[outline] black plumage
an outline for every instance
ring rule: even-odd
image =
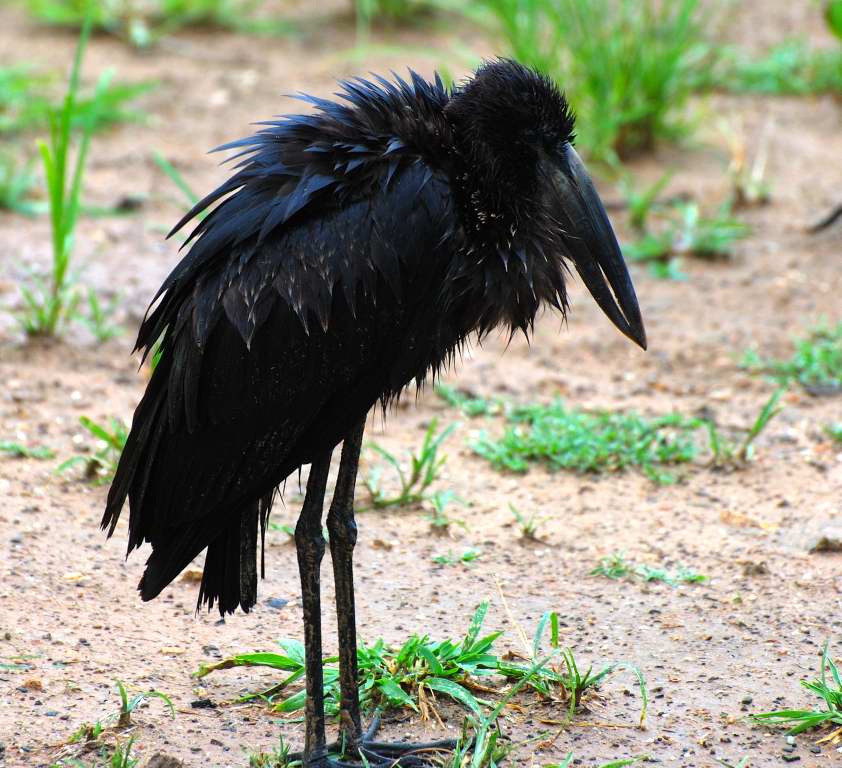
[[[419,385],[450,363],[472,333],[482,336],[499,327],[528,334],[542,304],[565,311],[567,261],[578,270],[600,305],[622,331],[644,345],[643,329],[633,289],[602,206],[572,146],[573,118],[561,93],[549,80],[509,60],[485,64],[471,80],[451,93],[438,78],[431,83],[412,72],[410,79],[344,81],[338,102],[301,95],[315,111],[270,121],[255,135],[219,148],[238,151],[236,173],[189,212],[174,231],[217,202],[191,233],[189,251],[161,287],[140,330],[136,346],[147,353],[160,338],[162,355],[140,404],[108,498],[103,525],[112,534],[126,500],[130,501],[129,551],[148,541],[153,547],[139,589],[144,600],[155,597],[196,556],[208,548],[199,600],[226,612],[254,605],[257,585],[257,552],[276,487],[303,465],[316,462],[354,432],[377,403],[387,405],[412,383]]]

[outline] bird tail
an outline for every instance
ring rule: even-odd
[[[153,542],[153,549],[138,587],[144,602],[153,599],[176,578],[182,569],[207,546],[207,550],[197,605],[198,611],[205,603],[209,610],[216,604],[221,615],[232,613],[239,607],[246,613],[256,604],[258,571],[257,563],[258,529],[260,533],[261,564],[260,575],[265,576],[264,553],[266,528],[275,492],[244,508],[241,512],[225,516],[226,524],[208,542],[209,520],[201,520],[173,530],[167,540]]]
[[[216,603],[221,614],[235,611],[238,606],[247,612],[256,602],[257,580],[257,546],[258,528],[261,535],[261,575],[263,575],[263,550],[266,526],[271,509],[274,491],[255,502],[163,530],[152,524],[154,469],[162,441],[166,439],[169,424],[167,393],[172,356],[164,355],[153,373],[146,392],[135,412],[132,426],[110,489],[101,524],[109,538],[113,535],[126,500],[130,500],[128,553],[148,540],[153,549],[138,587],[144,602],[153,599],[207,546],[207,552],[199,597],[198,608],[205,602],[209,609]]]
[[[197,611],[204,603],[210,611],[216,601],[220,615],[232,613],[239,607],[246,613],[256,603],[258,570],[256,557],[258,527],[260,531],[261,562],[260,567],[261,578],[265,577],[265,532],[274,494],[273,492],[243,511],[208,547],[197,605]]]

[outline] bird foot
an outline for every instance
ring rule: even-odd
[[[441,765],[441,758],[456,747],[456,740],[442,740],[423,743],[391,742],[380,742],[364,740],[357,746],[358,758],[354,758],[349,755],[340,759],[331,758],[328,764],[331,768],[359,768],[364,765],[373,768],[428,768]]]
[[[296,755],[305,768],[431,768],[441,765],[441,759],[445,753],[451,752],[457,747],[457,740],[449,739],[418,743],[400,742],[380,742],[373,739],[379,727],[380,717],[376,715],[371,724],[359,742],[353,745],[341,740],[327,745],[327,753],[305,760]]]

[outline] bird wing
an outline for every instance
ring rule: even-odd
[[[265,220],[274,214],[278,196],[245,187],[215,209],[188,256],[165,282],[159,304],[143,323],[138,342],[147,348],[162,335],[162,354],[135,417],[108,499],[103,525],[112,533],[127,496],[130,504],[129,550],[148,540],[153,546],[142,593],[152,597],[242,513],[270,493],[293,471],[336,445],[376,402],[394,397],[414,378],[423,379],[429,367],[441,365],[454,345],[449,330],[442,327],[436,310],[457,226],[447,179],[416,159],[372,177],[367,185],[344,197],[328,185],[312,192],[316,201],[282,224],[265,229]]]

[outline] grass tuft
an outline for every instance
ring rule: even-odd
[[[719,468],[740,468],[752,458],[754,443],[782,408],[779,404],[785,390],[779,388],[763,405],[753,423],[738,438],[723,434],[711,420],[674,413],[654,418],[645,418],[633,412],[585,411],[567,408],[558,400],[548,405],[502,406],[507,425],[502,435],[491,436],[485,429],[469,444],[471,448],[497,468],[515,472],[526,472],[533,463],[543,463],[553,470],[566,469],[581,473],[604,473],[636,468],[658,484],[672,484],[679,478],[670,468],[693,463],[707,448],[709,465]],[[707,441],[700,441],[696,434],[700,431],[707,435]]]
[[[68,742],[62,751],[67,753],[51,766],[79,766],[84,765],[78,760],[79,755],[96,752],[95,764],[107,766],[111,768],[132,768],[138,764],[139,759],[130,756],[135,739],[133,735],[124,746],[117,736],[117,732],[133,727],[131,714],[152,699],[158,699],[164,703],[173,719],[176,715],[174,706],[170,697],[160,691],[152,690],[142,691],[131,697],[122,681],[117,680],[116,684],[120,698],[120,706],[118,710],[93,723],[86,723],[81,726],[69,737]],[[107,734],[114,739],[114,744],[108,744],[103,737]],[[77,745],[75,757],[71,757],[70,745]]]
[[[44,446],[37,446],[29,447],[17,442],[7,441],[0,441],[0,453],[4,453],[12,457],[18,458],[44,460],[54,458],[55,452],[51,449]]]
[[[772,48],[760,58],[751,58],[738,48],[724,48],[717,65],[711,69],[705,83],[710,88],[734,93],[801,96],[825,93],[842,93],[842,48],[817,50],[810,47],[804,40],[789,40]]]
[[[268,752],[251,753],[249,756],[249,768],[284,768],[289,764],[291,748],[282,736],[279,736],[279,742],[278,747]]]
[[[61,107],[54,103],[52,91],[52,78],[34,71],[26,66],[0,67],[0,134],[15,134],[28,131],[48,129],[51,122],[51,114]],[[135,100],[156,87],[154,82],[123,83],[115,82],[109,76],[108,80],[100,84],[93,94],[86,95],[80,90],[75,96],[74,110],[70,118],[72,131],[83,131],[88,125],[94,133],[119,123],[142,121],[146,117],[144,113],[131,105]]]
[[[117,36],[134,46],[144,48],[155,44],[167,35],[187,27],[211,27],[251,34],[285,35],[293,32],[295,27],[281,18],[257,18],[256,14],[264,0],[151,0],[142,4],[109,0],[29,0],[28,9],[36,18],[49,25],[72,28],[82,28],[89,13],[95,30]]]
[[[753,350],[746,353],[742,361],[742,366],[751,371],[768,375],[783,385],[796,381],[809,393],[815,395],[832,395],[842,392],[842,322],[835,326],[822,323],[811,329],[805,337],[795,341],[795,353],[787,360],[763,359]]]
[[[375,23],[385,23],[391,25],[406,24],[415,20],[423,13],[429,11],[435,6],[435,2],[430,0],[354,0],[357,34],[357,45],[363,47],[367,45],[371,30]]]
[[[455,554],[450,550],[445,554],[434,556],[431,560],[436,564],[445,566],[461,564],[468,565],[481,557],[482,553],[478,550],[471,548],[464,551],[461,555]]]
[[[452,517],[447,513],[446,508],[453,502],[463,503],[458,497],[450,490],[436,492],[429,496],[428,500],[433,510],[425,515],[429,521],[432,529],[436,533],[445,535],[449,533],[451,525],[455,524],[467,530],[467,525],[463,520]]]
[[[528,541],[537,541],[539,538],[538,531],[542,522],[547,519],[534,513],[527,515],[519,511],[511,502],[509,506],[521,533],[521,538]]]
[[[39,208],[29,199],[36,182],[32,162],[20,161],[19,157],[11,152],[0,152],[0,209],[25,215],[34,215]]]
[[[94,125],[110,81],[110,74],[106,72],[99,79],[91,106],[86,111],[80,106],[79,95],[81,66],[92,26],[89,20],[83,27],[77,46],[66,96],[61,108],[49,111],[50,138],[38,144],[46,179],[52,238],[52,262],[49,276],[31,276],[27,284],[20,286],[24,308],[15,314],[26,335],[54,337],[73,319],[85,319],[99,340],[117,331],[107,322],[115,307],[103,307],[92,291],[88,291],[88,302],[91,313],[86,319],[79,311],[81,296],[71,271],[71,262],[78,218],[81,208],[82,183]],[[75,162],[71,162],[71,150],[76,132],[79,133]],[[82,126],[77,132],[75,127],[81,116]]]
[[[77,103],[81,66],[90,33],[90,22],[83,26],[76,50],[67,93],[61,109],[49,112],[50,136],[49,142],[38,142],[47,184],[52,232],[52,268],[48,285],[41,281],[22,288],[25,307],[18,319],[28,335],[55,336],[60,326],[74,316],[79,301],[69,271],[76,225],[79,212],[83,175],[92,132],[91,120],[86,121],[82,130],[75,164],[71,166],[69,155],[73,133],[73,117],[77,112]]]
[[[825,709],[799,710],[780,710],[752,715],[754,721],[761,724],[776,726],[789,726],[788,734],[794,735],[806,731],[831,725],[837,726],[834,735],[842,735],[842,679],[838,668],[829,654],[829,644],[827,640],[822,648],[820,677],[810,681],[801,679],[801,685],[809,691],[820,697],[824,701]]]
[[[699,452],[691,434],[700,427],[699,421],[674,414],[654,419],[646,419],[634,413],[589,412],[567,409],[559,400],[549,405],[531,405],[515,407],[507,414],[508,426],[501,437],[492,437],[484,431],[471,445],[474,451],[498,468],[519,472],[525,472],[531,463],[541,462],[553,469],[567,469],[583,473],[615,472],[630,467],[638,467],[658,483],[673,483],[676,477],[664,471],[664,467],[693,461]]]
[[[670,207],[665,214],[663,225],[656,229],[647,229],[649,208],[643,216],[632,207],[634,198],[629,198],[630,212],[642,223],[644,235],[638,240],[624,245],[623,253],[629,260],[648,264],[657,277],[673,279],[681,278],[680,265],[682,256],[706,260],[720,260],[732,257],[735,243],[749,234],[749,227],[732,215],[730,203],[723,204],[712,216],[705,216],[696,202],[683,202]]]
[[[702,583],[708,580],[708,577],[683,566],[679,566],[673,571],[644,564],[636,564],[627,560],[623,552],[616,552],[602,558],[597,566],[591,571],[591,575],[600,576],[613,580],[638,578],[645,582],[661,582],[674,587],[682,583]]]
[[[590,667],[583,672],[572,651],[560,647],[558,615],[552,611],[544,614],[537,627],[529,657],[520,657],[511,653],[501,656],[493,654],[493,645],[503,632],[481,633],[489,605],[483,601],[472,615],[466,636],[458,641],[433,642],[427,635],[414,635],[398,648],[388,647],[381,638],[370,646],[361,644],[357,650],[361,704],[366,711],[386,707],[404,707],[420,713],[425,718],[436,714],[435,695],[442,695],[467,708],[474,724],[483,721],[488,707],[495,719],[515,691],[528,687],[543,700],[564,703],[569,720],[581,704],[584,696],[615,672],[626,669],[633,673],[638,682],[642,705],[640,724],[645,722],[648,697],[645,680],[637,667],[626,662],[607,663],[598,673]],[[238,655],[209,665],[202,665],[195,674],[199,678],[215,671],[241,666],[264,666],[280,670],[286,675],[281,682],[266,690],[244,696],[241,701],[263,698],[275,711],[289,713],[302,710],[306,692],[300,690],[290,695],[288,689],[304,678],[304,647],[295,640],[280,640],[283,653],[251,653]],[[337,659],[333,657],[324,660],[326,710],[334,716],[339,712],[339,695]],[[551,650],[548,656],[541,656],[542,639],[549,629]],[[504,692],[494,707],[485,697]],[[491,687],[495,678],[511,687]]]
[[[428,498],[428,490],[435,481],[446,460],[446,456],[440,456],[439,451],[443,442],[451,435],[458,425],[453,423],[438,433],[438,420],[433,419],[426,430],[419,453],[410,453],[408,470],[392,453],[375,443],[369,443],[368,448],[387,462],[393,469],[398,481],[399,489],[395,495],[389,495],[383,488],[381,482],[382,468],[375,468],[365,476],[364,482],[369,493],[371,508],[380,509],[396,506],[406,506],[419,503]]]
[[[84,478],[97,485],[107,484],[113,478],[128,436],[129,428],[122,420],[112,417],[110,421],[110,426],[95,422],[88,417],[82,416],[80,420],[81,425],[94,437],[99,440],[99,448],[91,455],[76,455],[60,464],[56,471],[62,473],[77,465],[84,465]]]
[[[498,401],[492,401],[470,395],[450,385],[440,383],[435,386],[435,393],[446,403],[461,410],[464,415],[470,418],[495,414],[502,412],[503,404]]]

